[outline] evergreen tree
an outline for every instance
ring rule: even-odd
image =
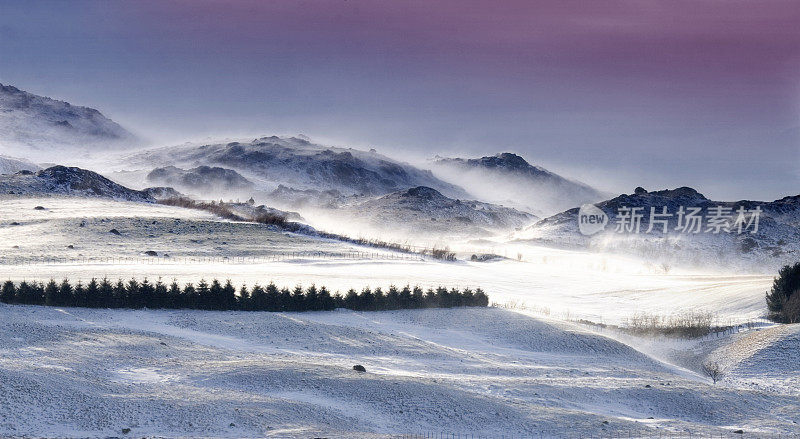
[[[775,321],[787,323],[792,323],[800,321],[800,262],[793,265],[787,265],[781,268],[779,272],[779,276],[775,278],[771,289],[766,295],[766,301],[769,312],[770,318]]]
[[[16,298],[18,303],[25,304],[37,304],[35,296],[35,288],[32,288],[26,281],[22,281],[16,289]]]
[[[475,292],[474,299],[473,303],[476,304],[473,306],[479,306],[484,307],[488,306],[489,302],[489,298],[488,297],[481,288],[477,288]]]
[[[266,311],[268,308],[267,297],[264,289],[257,284],[251,289],[250,299],[252,310],[257,311]]]
[[[279,290],[274,283],[270,282],[266,288],[267,311],[282,311],[283,309],[281,305],[282,300],[281,298],[281,294]]]
[[[462,292],[462,297],[464,304],[464,306],[475,306],[475,298],[474,294],[471,289],[467,288]]]
[[[16,297],[19,304],[40,305],[44,304],[43,288],[42,290],[42,294],[39,294],[39,284],[34,282],[29,284],[28,282],[22,281],[16,289]]]
[[[55,281],[51,279],[46,286],[44,291],[45,295],[45,304],[49,306],[57,306],[59,301],[58,294],[59,288]]]
[[[424,306],[427,308],[434,308],[440,306],[439,299],[435,291],[430,287],[426,292],[424,298]]]
[[[318,293],[316,286],[313,284],[306,289],[305,296],[305,300],[304,307],[300,310],[305,311],[316,311],[321,309],[321,307],[317,297]]]
[[[290,306],[289,311],[300,311],[304,310],[305,306],[305,295],[302,286],[298,285],[292,291]]]
[[[182,297],[183,295],[182,301],[185,305],[186,308],[193,309],[199,309],[199,295],[192,283],[187,283],[184,287]]]
[[[423,289],[419,286],[415,286],[412,292],[413,308],[424,308],[424,293]]]
[[[374,295],[369,287],[365,287],[361,292],[357,305],[358,309],[363,310],[375,310],[379,309],[376,302],[376,296]]]
[[[125,289],[125,295],[123,305],[123,307],[128,308],[132,308],[137,309],[142,307],[142,303],[140,291],[140,287],[139,282],[132,278],[129,280]]]
[[[450,299],[450,306],[453,307],[459,307],[464,306],[463,296],[461,295],[460,291],[456,288],[452,288],[449,295]]]
[[[448,290],[444,287],[439,286],[436,290],[436,295],[437,305],[435,306],[446,308],[451,307],[450,299]]]
[[[221,297],[222,309],[227,310],[233,310],[237,309],[237,305],[236,290],[232,283],[230,279],[228,279],[223,287],[221,291]]]
[[[291,292],[288,288],[284,287],[285,288],[281,288],[280,292],[279,311],[287,311],[291,308],[292,304],[292,297]]]
[[[113,307],[113,286],[110,281],[105,277],[100,283],[98,289],[99,289],[98,296],[99,298],[98,303],[98,307],[107,308]]]
[[[198,283],[196,290],[197,292],[199,309],[204,309],[206,310],[213,309],[213,297],[212,299],[209,286],[205,280],[201,279]]]
[[[127,302],[127,289],[122,279],[118,279],[117,283],[113,286],[112,297],[113,299],[111,305],[112,308],[120,308],[126,306]]]
[[[405,285],[407,286],[403,287],[399,294],[399,301],[398,301],[400,309],[411,309],[415,308],[413,301],[410,285]]]
[[[394,310],[399,309],[400,305],[400,297],[399,293],[397,289],[394,285],[391,285],[386,296],[387,309]]]
[[[360,299],[358,293],[353,289],[349,289],[343,300],[344,304],[344,308],[348,309],[355,310],[359,309],[359,305]]]
[[[69,306],[74,305],[73,289],[71,285],[66,278],[64,279],[58,289],[55,302],[56,306]]]
[[[247,311],[252,310],[250,293],[246,285],[242,285],[239,291],[238,298],[237,296],[238,309]]]
[[[387,310],[387,302],[386,297],[381,288],[379,286],[372,294],[374,298],[373,301],[374,303],[370,309],[371,310]]]
[[[167,297],[165,307],[171,309],[183,308],[187,307],[183,299],[184,299],[182,291],[180,287],[174,278],[168,289],[167,293]]]
[[[0,302],[7,303],[12,303],[16,302],[16,296],[17,294],[15,284],[9,280],[4,283],[0,292]]]
[[[224,309],[223,299],[222,294],[222,286],[217,279],[213,279],[210,285],[209,290],[209,294],[210,302],[209,300],[210,309],[216,310],[220,310]]]
[[[100,306],[100,302],[99,285],[96,279],[92,278],[88,284],[86,285],[86,289],[85,293],[88,307],[96,308]]]
[[[71,302],[71,306],[84,307],[88,307],[88,297],[85,288],[80,280],[79,280],[73,289],[73,301]]]
[[[318,298],[321,310],[335,310],[336,306],[334,299],[330,294],[326,287],[322,286],[320,289],[318,294]]]
[[[169,301],[169,295],[167,287],[162,281],[160,277],[154,287],[152,304],[148,307],[159,309],[167,308]]]

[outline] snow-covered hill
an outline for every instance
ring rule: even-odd
[[[423,185],[434,188],[450,196],[464,197],[465,192],[456,186],[439,180],[432,173],[392,159],[381,154],[348,148],[329,147],[313,143],[304,138],[271,136],[255,139],[249,142],[235,142],[199,145],[184,145],[150,150],[128,158],[126,163],[140,168],[171,166],[183,167],[220,166],[237,171],[263,189],[273,190],[280,184],[297,190],[336,190],[345,195],[380,195],[399,190]]]
[[[34,154],[58,151],[60,147],[68,146],[84,148],[118,146],[136,142],[135,136],[113,121],[107,118],[96,109],[80,106],[75,106],[70,103],[32,94],[9,85],[0,84],[0,148],[19,154],[20,149],[32,149]]]
[[[14,195],[64,195],[108,198],[129,201],[153,202],[154,198],[146,192],[133,190],[118,184],[92,171],[74,167],[54,166],[34,173],[26,171],[11,175],[0,175],[0,193]]]
[[[608,223],[604,230],[591,236],[580,234],[578,222],[579,208],[573,208],[540,221],[516,235],[517,239],[563,247],[574,247],[634,254],[660,262],[695,266],[710,263],[731,268],[737,267],[748,268],[758,267],[771,269],[795,260],[800,256],[800,196],[792,196],[770,202],[744,200],[733,202],[712,201],[690,187],[683,187],[672,190],[648,191],[638,187],[633,194],[626,194],[595,204],[608,216]],[[628,208],[637,208],[636,214],[641,215],[637,233],[633,227],[633,214]],[[698,209],[699,225],[690,221],[688,216],[693,209]],[[722,209],[717,216],[724,226],[718,230],[713,223],[718,207]],[[756,231],[753,211],[760,209]],[[651,229],[651,208],[655,208],[653,226]],[[741,208],[744,215],[740,222],[739,213]],[[683,216],[679,215],[683,206]]]
[[[395,438],[406,435],[465,437],[742,437],[734,432],[741,429],[746,437],[797,437],[799,397],[777,388],[747,389],[724,382],[714,385],[701,375],[657,361],[624,344],[573,325],[496,309],[461,309],[355,313],[350,311],[291,313],[131,310],[107,310],[0,305],[0,383],[0,435],[15,437],[166,437]],[[366,372],[353,371],[354,364],[364,365]]]
[[[585,184],[568,179],[540,167],[532,165],[523,158],[513,153],[500,153],[500,154],[473,159],[451,158],[438,158],[433,161],[433,169],[436,174],[445,180],[463,187],[476,197],[484,201],[506,205],[537,214],[541,216],[550,215],[583,203],[600,201],[605,198],[605,194]]]
[[[533,215],[513,209],[476,201],[449,198],[432,188],[422,186],[395,192],[380,197],[354,202],[343,207],[356,220],[367,221],[373,227],[384,230],[388,233],[404,232],[419,235],[429,234],[473,237],[489,235],[493,232],[513,230],[530,224],[538,218]]]
[[[37,171],[41,168],[32,162],[22,159],[5,156],[0,156],[0,174],[13,174],[22,171]]]
[[[196,194],[201,197],[210,193],[220,193],[227,194],[238,193],[243,194],[252,193],[253,183],[233,170],[220,167],[200,166],[187,170],[172,166],[153,169],[147,176],[148,183],[156,184],[175,188],[185,193]]]

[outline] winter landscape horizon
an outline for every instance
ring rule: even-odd
[[[93,438],[121,437],[308,438],[787,438],[800,436],[800,120],[796,74],[800,63],[800,7],[789,1],[745,2],[523,2],[215,1],[12,1],[0,2],[0,231],[0,437]]]

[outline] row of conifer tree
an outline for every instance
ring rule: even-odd
[[[74,285],[67,280],[59,282],[52,280],[45,283],[24,281],[17,284],[7,280],[0,288],[0,302],[11,304],[22,304],[97,308],[238,310],[251,311],[309,311],[332,310],[339,308],[364,311],[428,308],[438,308],[488,306],[488,296],[480,289],[449,289],[442,287],[424,290],[419,287],[390,287],[386,290],[365,288],[359,292],[352,289],[343,294],[331,292],[324,287],[277,288],[272,282],[265,287],[257,285],[250,288],[244,285],[238,289],[229,281],[222,283],[215,279],[210,283],[202,280],[196,284],[188,283],[181,287],[175,280],[171,284],[132,279],[126,282],[93,279],[87,283],[78,282]]]

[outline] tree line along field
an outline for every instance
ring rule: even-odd
[[[373,290],[368,287],[359,292],[352,288],[343,295],[338,292],[332,293],[326,288],[313,285],[307,287],[279,288],[270,282],[265,288],[257,284],[250,288],[244,285],[237,290],[229,280],[223,283],[215,279],[210,283],[202,280],[196,284],[188,283],[181,287],[176,281],[166,284],[160,281],[153,283],[146,279],[112,282],[107,279],[93,279],[85,285],[79,281],[75,286],[66,279],[59,283],[52,279],[48,283],[22,281],[18,284],[7,280],[0,289],[0,299],[1,303],[94,308],[237,310],[242,311],[320,311],[341,308],[359,311],[369,311],[425,308],[488,307],[488,297],[479,287],[475,290],[439,287],[425,290],[417,286],[399,288],[391,285],[385,292],[380,287]]]

